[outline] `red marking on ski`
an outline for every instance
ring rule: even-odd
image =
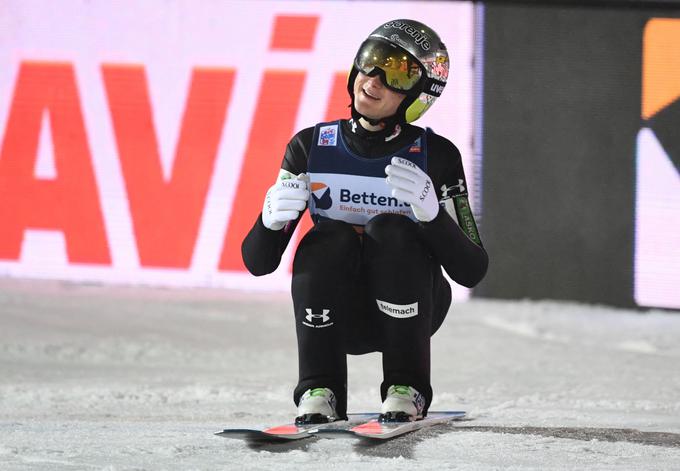
[[[355,427],[350,430],[353,432],[359,432],[363,434],[378,434],[382,433],[383,429],[382,425],[376,420],[372,420],[370,421]]]
[[[299,430],[297,426],[290,424],[292,425],[285,425],[272,427],[264,430],[262,431],[269,434],[285,435],[298,433]]]

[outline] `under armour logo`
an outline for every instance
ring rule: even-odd
[[[305,310],[307,313],[306,319],[309,323],[313,323],[315,319],[320,319],[323,324],[327,323],[330,319],[329,312],[331,311],[328,309],[322,309],[321,314],[314,314],[311,308],[306,308]]]
[[[450,197],[449,192],[454,190],[455,188],[459,194],[463,194],[467,191],[464,185],[464,181],[463,179],[459,179],[457,185],[453,185],[449,187],[448,188],[445,184],[441,186],[442,195],[442,199],[448,198]]]

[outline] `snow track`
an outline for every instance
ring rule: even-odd
[[[0,280],[0,470],[267,469],[448,469],[482,470],[501,469],[678,469],[680,450],[680,314],[653,310],[647,313],[565,303],[477,301],[454,305],[444,326],[433,338],[433,409],[467,409],[472,420],[423,431],[375,447],[349,440],[313,439],[294,444],[253,447],[211,435],[224,427],[240,427],[282,423],[293,417],[292,391],[297,374],[294,326],[288,296],[192,290],[131,289],[24,281]],[[352,411],[376,410],[379,405],[380,355],[350,356],[349,405]]]

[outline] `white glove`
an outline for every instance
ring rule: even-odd
[[[432,221],[437,215],[439,211],[439,207],[434,186],[428,175],[411,161],[398,157],[392,157],[390,165],[386,166],[385,171],[387,175],[387,183],[391,188],[391,192],[392,196],[403,202],[409,203],[415,216],[419,221],[426,222]]]
[[[305,208],[310,195],[308,188],[308,177],[305,173],[293,178],[291,173],[282,170],[277,181],[267,192],[264,203],[262,213],[262,220],[264,225],[269,229],[279,231],[290,221],[296,219]]]

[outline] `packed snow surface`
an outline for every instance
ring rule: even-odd
[[[0,279],[0,470],[122,470],[259,469],[266,470],[329,469],[451,469],[474,470],[511,469],[680,469],[680,313],[656,311],[642,312],[555,302],[473,300],[452,305],[446,323],[432,339],[433,410],[467,409],[470,420],[428,429],[374,447],[348,439],[312,439],[285,445],[249,446],[242,441],[219,438],[212,433],[227,427],[254,427],[287,423],[296,413],[291,397],[297,377],[297,359],[291,303],[287,296],[196,290],[133,289]],[[349,409],[365,412],[379,408],[380,354],[349,358]]]

